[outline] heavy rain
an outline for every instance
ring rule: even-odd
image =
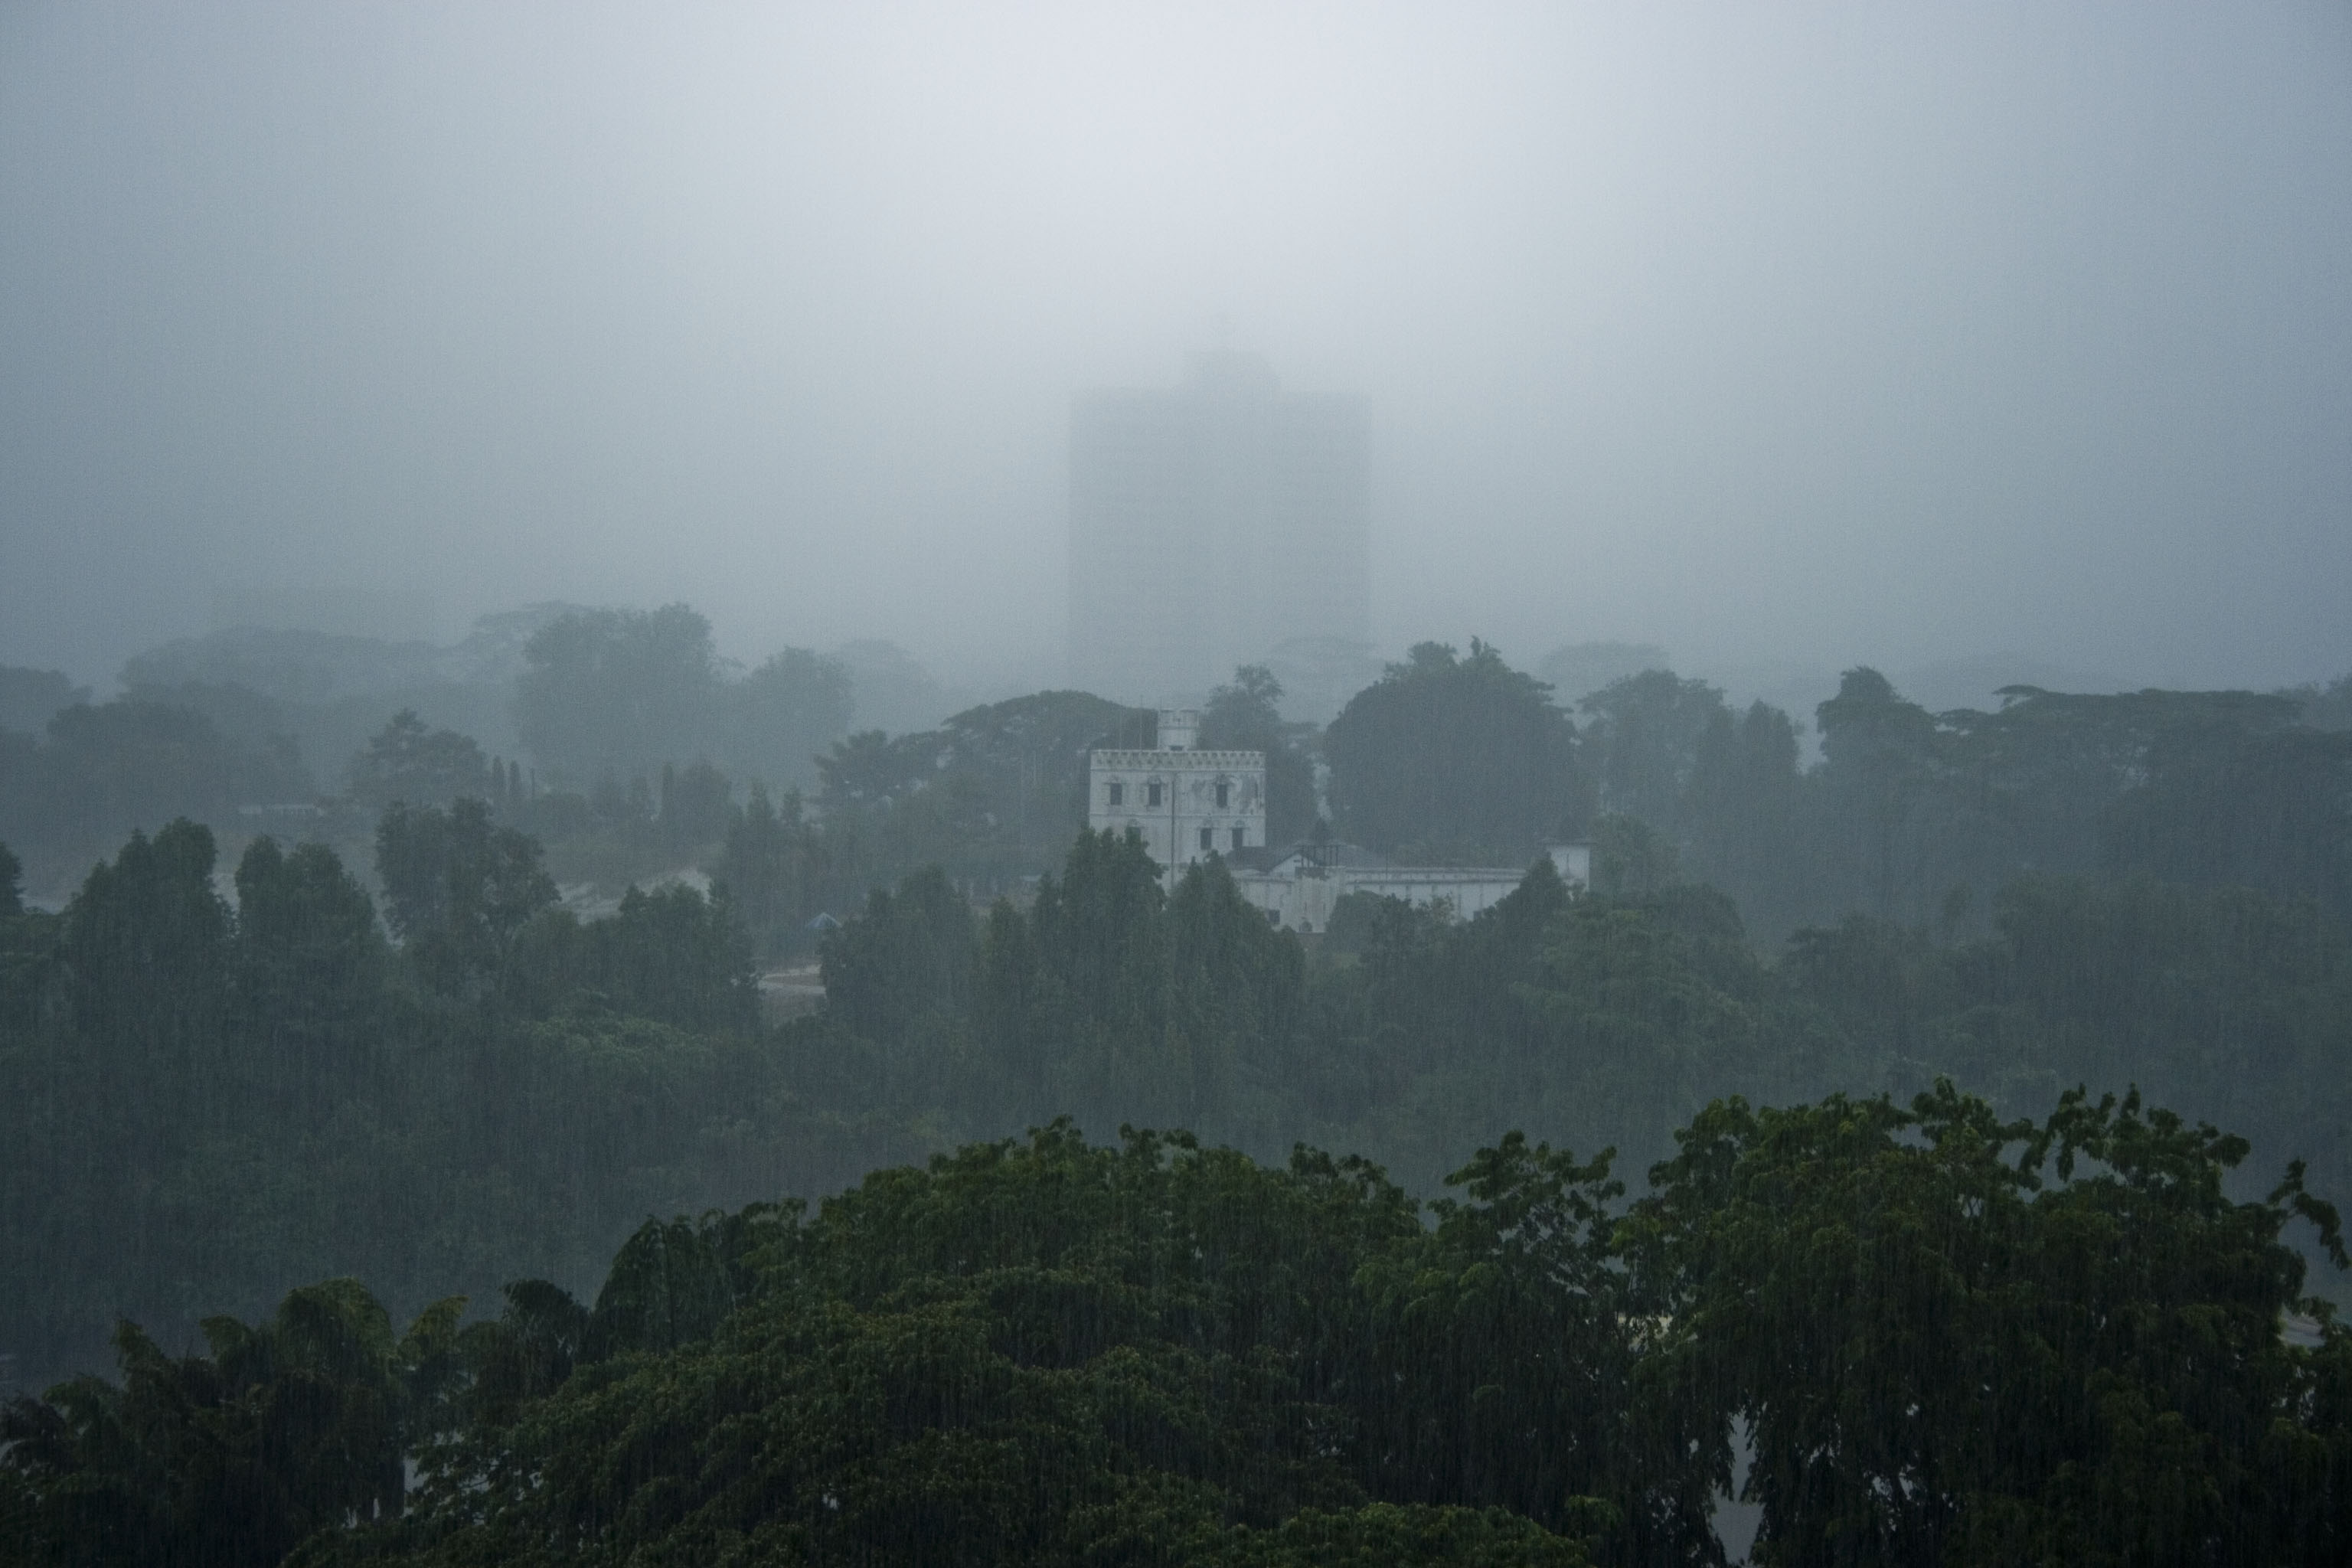
[[[2352,16],[2340,5],[569,5],[54,3],[0,9],[0,1565],[528,1563],[2333,1564],[2352,1559],[2352,1281],[2337,1208],[2352,1187]]]

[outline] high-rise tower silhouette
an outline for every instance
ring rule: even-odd
[[[1076,399],[1071,430],[1070,672],[1075,683],[1129,702],[1196,697],[1285,642],[1306,637],[1366,641],[1369,619],[1369,446],[1363,405],[1349,396],[1286,394],[1259,356],[1226,352],[1197,358],[1185,385],[1171,390],[1094,391]]]

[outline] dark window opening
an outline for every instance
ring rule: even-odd
[[[1245,847],[1245,828],[1236,826],[1231,831],[1231,847],[1236,851]]]
[[[1202,826],[1199,831],[1199,839],[1200,847],[1203,851],[1213,849],[1213,829],[1208,826]]]
[[[1230,784],[1220,783],[1215,787],[1215,803],[1218,808],[1223,809],[1229,806]]]
[[[1123,783],[1110,783],[1108,786],[1108,805],[1114,807],[1123,805],[1124,790]]]
[[[1157,783],[1147,785],[1148,805],[1157,806],[1162,804],[1162,785]]]

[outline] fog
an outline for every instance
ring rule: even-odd
[[[958,677],[1061,678],[1069,400],[1085,386],[1169,384],[1206,346],[1261,351],[1291,387],[1362,395],[1374,420],[1373,622],[1385,646],[1483,636],[1522,664],[1567,641],[1654,642],[1690,673],[1967,667],[1989,658],[2132,683],[2275,686],[2352,668],[2352,16],[2338,5],[1994,6],[928,7],[13,5],[0,17],[0,662],[59,667],[103,689],[130,653],[271,602],[405,605],[382,631],[454,638],[476,614],[535,600],[698,605],[733,656],[885,637]]]

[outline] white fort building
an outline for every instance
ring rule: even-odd
[[[1225,860],[1243,896],[1276,925],[1309,934],[1326,930],[1339,900],[1356,891],[1391,897],[1423,907],[1444,900],[1459,918],[1468,918],[1499,902],[1518,886],[1526,868],[1414,868],[1395,866],[1367,851],[1344,844],[1300,844],[1278,854],[1266,843],[1265,760],[1262,752],[1197,749],[1200,714],[1192,710],[1162,710],[1154,750],[1096,750],[1090,755],[1089,826],[1096,830],[1137,831],[1171,890],[1185,868],[1215,856]],[[1562,879],[1574,887],[1590,884],[1590,846],[1577,843],[1551,846],[1549,853]]]
[[[1160,710],[1157,750],[1098,750],[1091,752],[1089,823],[1094,829],[1138,830],[1171,888],[1181,868],[1217,854],[1266,847],[1265,768],[1264,753],[1253,751],[1202,751],[1195,748],[1201,720],[1196,710]]]

